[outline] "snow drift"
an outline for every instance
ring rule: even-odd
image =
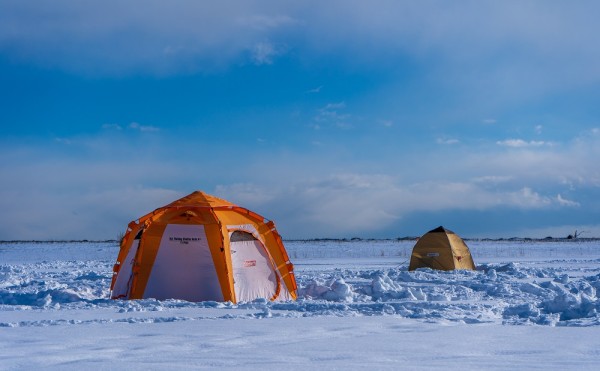
[[[595,241],[557,245],[553,243],[527,243],[471,242],[473,253],[480,263],[477,271],[438,271],[423,269],[411,272],[407,270],[407,251],[412,243],[404,241],[360,241],[356,242],[290,242],[286,244],[291,255],[296,257],[299,301],[274,303],[263,300],[235,304],[211,302],[194,303],[175,300],[153,300],[121,301],[108,299],[114,252],[118,247],[115,243],[1,244],[0,253],[4,258],[0,270],[0,327],[41,326],[77,323],[77,319],[68,319],[70,313],[87,313],[86,322],[185,321],[195,317],[174,315],[180,309],[211,309],[209,317],[226,319],[239,318],[335,316],[342,317],[369,316],[395,316],[429,322],[488,323],[515,325],[580,326],[595,326],[600,324],[598,292],[600,288],[600,262]],[[478,257],[478,252],[488,256],[487,260]]]

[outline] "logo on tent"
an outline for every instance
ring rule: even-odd
[[[202,238],[194,237],[169,237],[169,241],[179,241],[180,244],[185,244],[186,246],[190,242],[200,241],[201,239]]]
[[[256,266],[256,260],[245,260],[243,264],[244,267],[251,267]]]

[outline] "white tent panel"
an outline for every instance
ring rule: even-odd
[[[143,297],[148,298],[164,299],[175,298],[191,301],[223,301],[223,296],[212,256],[203,225],[193,225],[169,224],[164,231],[157,254]]]
[[[120,266],[115,283],[112,294],[112,298],[128,298],[131,283],[132,269],[135,258],[139,245],[140,240],[136,238],[133,242],[124,261],[120,262]]]
[[[280,292],[278,296],[274,301],[288,301],[293,300],[291,295],[285,284],[284,284],[282,279],[280,277],[281,283],[281,287]]]
[[[254,239],[247,241],[238,241],[230,243],[233,269],[235,294],[237,301],[250,301],[259,298],[265,298],[269,299],[275,295],[277,288],[277,277],[269,257],[265,248],[260,241]]]

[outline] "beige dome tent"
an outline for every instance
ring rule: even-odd
[[[297,288],[292,266],[274,223],[253,212],[224,200],[198,191],[154,211],[130,223],[121,243],[120,251],[115,265],[111,287],[111,299],[138,299],[145,298],[168,299],[181,299],[191,301],[248,301],[260,298],[275,300],[294,300],[297,296]]]
[[[476,270],[475,265],[471,256],[469,249],[463,240],[453,232],[441,226],[426,233],[418,240],[413,249],[409,266],[409,270],[414,270],[418,268],[428,267],[433,269],[446,270],[461,269]]]

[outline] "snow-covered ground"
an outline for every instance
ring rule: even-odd
[[[0,369],[118,369],[257,368],[376,369],[596,369],[600,368],[600,240],[577,240],[573,241],[467,241],[479,270],[446,272],[423,269],[413,272],[406,271],[414,241],[287,241],[285,245],[296,269],[300,300],[294,302],[272,303],[262,300],[234,305],[230,303],[141,300],[137,301],[115,301],[108,299],[111,272],[119,247],[114,243],[0,243]]]

